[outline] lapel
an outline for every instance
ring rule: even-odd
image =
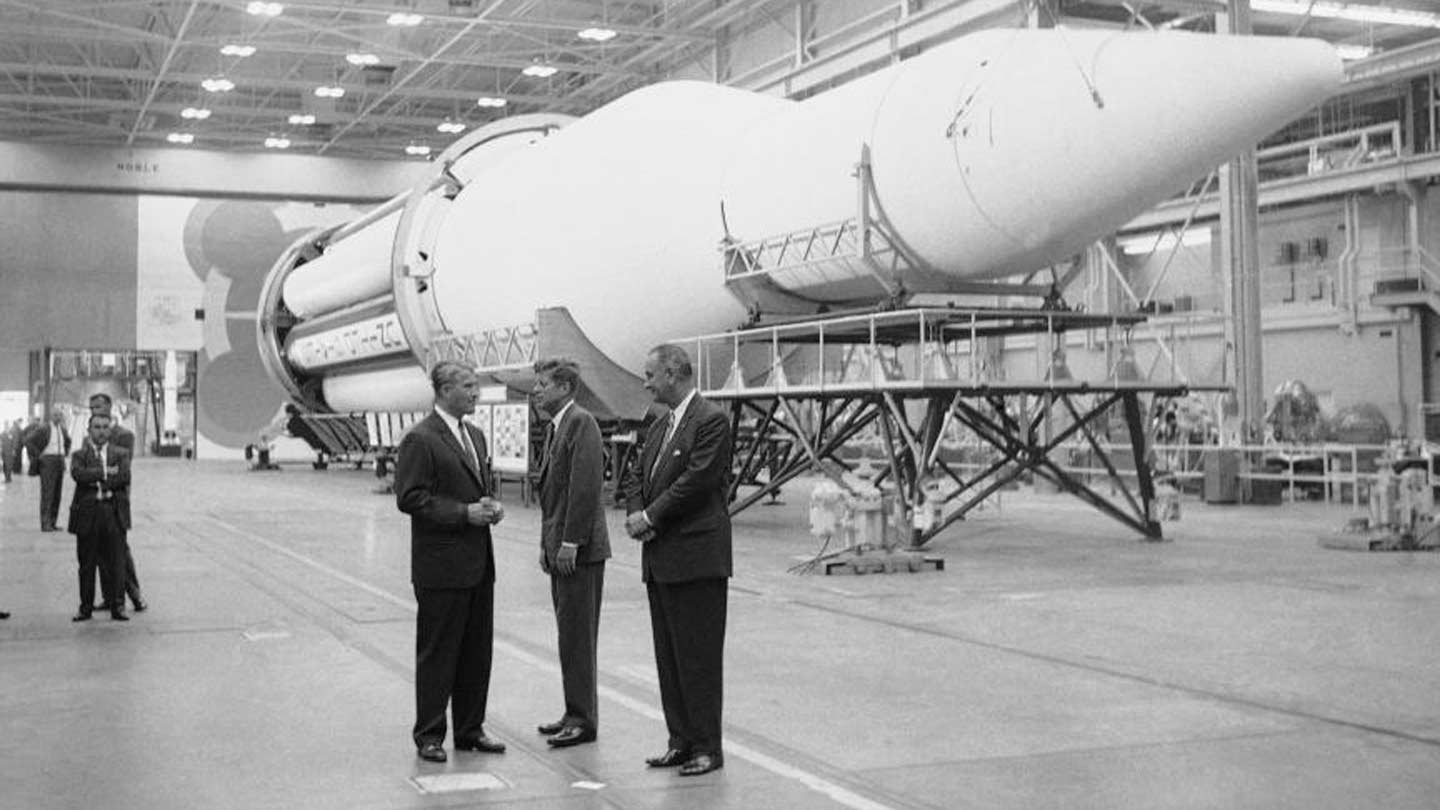
[[[651,430],[659,436],[651,436],[655,441],[647,441],[647,445],[654,444],[656,448],[652,451],[647,449],[647,458],[645,470],[647,474],[647,480],[659,479],[661,470],[674,455],[671,449],[678,441],[680,437],[694,418],[701,405],[700,397],[697,392],[677,424],[669,442],[664,442],[668,419],[658,422]]]
[[[547,417],[544,433],[549,437],[548,443],[542,445],[540,476],[542,481],[546,476],[562,429],[571,417],[574,410],[578,406],[572,401],[558,424]]]
[[[469,471],[475,482],[483,487],[480,474],[475,462],[464,449],[444,420],[438,413],[432,413],[434,428],[440,435],[442,440],[460,460],[465,469]],[[479,443],[476,439],[474,428],[461,419],[460,424],[462,429],[469,432],[472,443],[477,449],[478,454]]]

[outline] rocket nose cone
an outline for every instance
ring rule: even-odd
[[[942,131],[882,117],[876,128],[876,152],[886,156],[935,149],[953,169],[889,178],[876,158],[877,187],[895,223],[934,267],[965,266],[964,275],[1000,276],[1058,261],[1173,194],[1313,106],[1339,87],[1343,71],[1336,51],[1317,40],[1161,32],[1055,31],[989,32],[971,37],[968,69],[958,48],[952,58],[960,69],[941,79],[935,70],[896,82],[885,102],[887,108],[921,107],[943,98],[944,142],[933,133]],[[947,223],[939,222],[935,201],[945,196],[956,206]],[[918,175],[926,200],[902,186],[916,186]]]
[[[1165,98],[1152,95],[1157,91],[1179,91],[1188,110],[1226,110],[1253,105],[1249,111],[1266,121],[1289,119],[1336,90],[1343,78],[1343,66],[1336,48],[1321,40],[1286,37],[1264,37],[1162,32],[1112,36],[1095,43],[1087,64],[1077,60],[1077,69],[1087,70],[1102,103],[1127,100],[1165,112],[1173,108]]]

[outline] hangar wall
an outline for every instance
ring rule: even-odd
[[[200,448],[243,448],[275,415],[286,398],[262,371],[255,348],[253,318],[261,280],[282,250],[307,230],[349,221],[415,182],[425,165],[417,162],[385,163],[296,156],[244,155],[173,150],[93,150],[0,144],[0,291],[6,303],[0,322],[0,390],[28,390],[31,382],[30,353],[45,347],[198,351]]]

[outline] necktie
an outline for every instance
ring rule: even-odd
[[[472,462],[472,466],[475,470],[479,470],[478,456],[472,441],[470,437],[469,432],[462,419],[459,426],[463,446],[468,458]]]
[[[664,453],[670,442],[673,437],[677,421],[675,417],[675,412],[671,411],[667,416],[667,422],[661,443],[656,453],[650,472],[652,478],[661,462],[665,458]]]
[[[545,423],[543,434],[541,458],[540,461],[540,471],[542,475],[546,472],[550,459],[550,455],[553,443],[555,428],[554,420],[550,420]]]

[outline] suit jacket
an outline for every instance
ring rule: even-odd
[[[599,426],[591,413],[572,401],[554,432],[542,458],[539,476],[538,498],[542,512],[541,545],[552,564],[563,541],[579,544],[576,560],[580,564],[603,561],[611,556],[605,513],[601,495],[604,473],[603,447]]]
[[[730,418],[720,407],[696,395],[687,408],[670,443],[662,448],[668,420],[657,419],[649,426],[644,449],[628,476],[626,491],[628,512],[645,511],[657,533],[642,546],[642,578],[648,582],[674,583],[706,578],[729,577],[732,573],[732,537],[727,505],[732,449]]]
[[[493,492],[486,446],[482,432],[461,420],[475,447],[480,465],[478,469],[439,414],[435,413],[414,425],[401,441],[395,471],[394,489],[399,509],[411,517],[411,542],[412,584],[426,588],[467,588],[495,579],[490,527],[468,524],[466,507]]]
[[[110,445],[128,450],[133,460],[134,454],[135,435],[134,432],[115,422],[113,426],[109,442]]]
[[[110,503],[116,510],[117,521],[122,529],[129,530],[131,526],[129,491],[131,476],[131,454],[126,449],[109,446],[106,451],[110,467],[119,467],[118,473],[110,474],[106,472],[97,448],[87,441],[71,456],[71,476],[76,485],[72,499],[67,530],[77,535],[91,532],[99,508],[107,508],[100,499],[100,489],[111,493]]]
[[[43,453],[50,441],[52,424],[47,421],[37,426],[25,436],[25,445],[31,456],[31,460],[37,460]],[[60,428],[62,436],[62,456],[67,456],[71,454],[71,437],[67,429],[62,425]]]

